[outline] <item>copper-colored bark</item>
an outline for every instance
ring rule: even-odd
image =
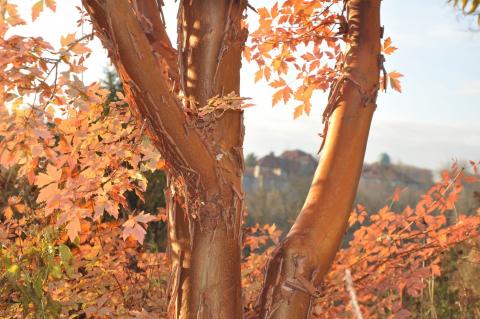
[[[263,291],[259,303],[262,318],[277,319],[308,318],[311,305],[322,279],[328,270],[343,237],[356,192],[360,175],[379,83],[380,39],[380,0],[349,0],[347,4],[349,28],[348,35],[351,46],[346,57],[343,69],[344,75],[339,78],[337,84],[339,88],[330,99],[336,103],[332,117],[324,150],[303,208],[286,238],[277,249],[268,267]]]
[[[208,122],[202,131],[211,143],[218,160],[216,168],[220,177],[218,193],[211,195],[218,196],[218,205],[193,224],[192,259],[190,278],[191,289],[186,296],[190,304],[190,315],[182,315],[181,318],[192,318],[196,316],[207,318],[242,318],[241,280],[240,271],[240,233],[243,196],[241,177],[243,173],[243,112],[229,110],[211,126]],[[193,111],[206,105],[210,97],[222,96],[231,92],[239,93],[240,81],[241,53],[246,36],[245,32],[241,29],[241,17],[246,4],[244,1],[230,0],[205,0],[201,1],[184,1],[180,3],[179,22],[179,46],[182,89],[189,101],[188,108]]]
[[[241,281],[240,276],[240,234],[243,206],[243,193],[241,179],[243,172],[243,113],[237,110],[229,110],[217,116],[202,118],[197,117],[198,109],[206,105],[210,98],[231,93],[239,94],[241,53],[247,33],[241,29],[241,17],[246,5],[245,1],[232,0],[214,1],[186,1],[180,3],[179,54],[170,46],[156,0],[82,0],[92,18],[94,25],[119,73],[132,109],[139,121],[145,123],[152,140],[166,161],[171,181],[170,188],[167,192],[169,219],[169,235],[172,260],[172,287],[170,313],[173,318],[216,318],[233,319],[242,317]],[[187,102],[180,101],[177,95],[179,89],[183,90]],[[175,60],[173,56],[178,56],[180,64]]]
[[[191,251],[189,221],[187,216],[183,207],[185,203],[176,191],[175,187],[171,181],[173,179],[169,177],[166,189],[165,188],[166,207],[168,219],[168,251],[170,262],[170,266],[171,274],[169,284],[169,305],[167,311],[170,318],[178,318],[189,313],[189,305],[185,296],[186,292],[190,290]]]
[[[139,121],[146,126],[152,140],[167,162],[169,186],[166,192],[169,221],[169,237],[172,260],[172,273],[169,315],[174,318],[229,319],[242,319],[242,306],[240,272],[240,236],[243,205],[243,193],[241,179],[243,172],[243,113],[237,110],[229,110],[218,116],[198,117],[198,109],[206,105],[210,98],[234,92],[239,95],[241,53],[246,34],[241,27],[241,18],[247,2],[243,0],[222,0],[180,1],[178,52],[172,47],[165,30],[157,0],[83,0],[96,29],[118,70],[134,113]],[[343,73],[332,90],[329,107],[334,110],[324,151],[304,206],[293,227],[270,263],[259,305],[259,314],[264,318],[306,318],[317,288],[333,259],[343,235],[356,191],[378,88],[380,43],[379,0],[348,0],[348,8],[350,49],[344,62]],[[180,101],[177,94],[181,90],[185,95],[185,101]]]
[[[172,47],[171,42],[166,31],[164,17],[160,13],[162,12],[156,1],[146,0],[136,0],[136,4],[138,8],[137,16],[156,56],[159,61],[167,66],[167,74],[173,83],[172,86],[178,88],[180,79],[179,77],[178,58],[177,51]]]

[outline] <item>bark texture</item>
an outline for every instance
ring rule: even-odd
[[[190,318],[242,318],[241,277],[240,270],[241,254],[240,235],[243,207],[242,177],[243,173],[243,114],[238,111],[228,110],[218,119],[215,113],[209,114],[195,123],[210,142],[216,161],[216,173],[218,177],[218,188],[207,190],[208,201],[215,204],[199,216],[199,220],[193,224],[192,261],[190,277],[191,287],[186,296],[190,304]],[[181,87],[186,96],[188,111],[196,113],[197,109],[207,105],[210,98],[239,92],[240,80],[241,54],[247,33],[241,28],[241,18],[247,2],[232,0],[222,1],[214,0],[181,1],[178,22]]]
[[[178,51],[173,48],[166,33],[161,8],[156,0],[82,0],[92,19],[95,30],[106,48],[120,75],[132,110],[141,125],[145,125],[151,139],[166,161],[169,175],[169,187],[166,191],[172,271],[169,315],[175,318],[229,319],[242,318],[241,279],[240,275],[241,241],[240,235],[243,207],[242,177],[243,173],[243,112],[235,109],[223,109],[198,116],[212,97],[221,98],[230,93],[239,96],[241,55],[247,31],[241,28],[241,18],[246,6],[246,1],[238,0],[179,1]],[[179,96],[179,92],[184,93],[184,101]]]
[[[247,5],[246,0],[222,0],[180,1],[178,20],[178,49],[173,48],[166,32],[161,9],[157,0],[82,0],[91,17],[97,32],[118,70],[133,112],[141,125],[145,125],[151,139],[166,161],[169,179],[166,191],[172,269],[169,317],[186,319],[238,319],[243,318],[240,269],[241,257],[241,227],[243,207],[243,111],[228,108],[200,114],[215,96],[221,98],[231,93],[239,96],[241,53],[247,33],[241,26],[242,15]],[[279,247],[269,265],[259,304],[259,315],[263,318],[308,318],[312,301],[318,294],[318,286],[331,264],[343,235],[357,187],[377,93],[380,67],[380,28],[379,14],[380,0],[348,0],[347,5],[349,26],[348,37],[351,46],[343,62],[342,74],[332,88],[327,111],[331,121],[323,155],[315,174],[309,194],[294,226]]]
[[[380,0],[348,0],[347,4],[349,48],[342,66],[342,74],[332,87],[326,112],[331,112],[329,128],[324,150],[304,205],[292,228],[278,248],[268,266],[263,290],[259,300],[260,318],[279,319],[304,319],[310,316],[312,302],[320,292],[320,283],[331,265],[345,231],[355,196],[363,163],[370,125],[375,106],[381,62],[380,47],[381,30],[380,25]]]

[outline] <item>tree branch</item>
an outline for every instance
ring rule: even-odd
[[[380,0],[347,0],[347,9],[349,28],[347,41],[350,45],[343,63],[341,75],[333,85],[328,105],[328,119],[330,123],[324,151],[320,160],[304,205],[292,228],[284,241],[280,244],[268,266],[263,290],[259,300],[259,310],[262,318],[277,319],[303,319],[309,316],[314,298],[319,295],[318,287],[333,261],[345,231],[355,196],[363,163],[370,125],[374,110],[379,81],[380,63]]]
[[[173,47],[166,31],[165,24],[161,16],[163,8],[159,7],[156,0],[136,0],[138,11],[137,16],[157,58],[162,67],[165,68],[169,78],[172,82],[172,86],[178,92],[180,79],[179,75],[178,56],[177,52]]]
[[[137,119],[142,122],[146,120],[149,134],[153,142],[167,162],[170,170],[177,176],[182,177],[190,192],[197,192],[203,188],[214,194],[217,188],[217,178],[214,166],[215,162],[213,153],[200,133],[196,128],[190,126],[179,100],[171,90],[168,79],[159,64],[151,43],[147,38],[140,22],[128,0],[83,0],[84,5],[92,18],[93,24],[117,69],[125,87],[126,93]],[[155,28],[160,28],[158,21],[154,18]]]

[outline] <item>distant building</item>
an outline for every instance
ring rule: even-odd
[[[431,170],[416,167],[402,164],[392,165],[387,154],[381,154],[378,162],[364,165],[361,177],[361,182],[370,189],[375,189],[374,185],[383,185],[388,184],[388,186],[397,187],[407,187],[417,189],[423,189],[428,187],[433,184],[433,175]]]
[[[292,150],[290,151],[286,151],[281,154],[280,158],[284,160],[285,164],[285,169],[287,174],[306,175],[310,175],[315,172],[318,162],[313,156],[307,153],[300,150]]]
[[[279,157],[272,153],[258,159],[253,167],[246,167],[244,175],[244,186],[247,191],[260,187],[266,189],[270,189],[274,187],[278,189],[282,189],[292,177],[307,176],[313,176],[318,163],[314,156],[300,150],[290,150],[283,152]],[[397,187],[407,187],[418,190],[428,188],[433,182],[433,176],[430,170],[399,164],[392,164],[388,154],[383,153],[379,155],[377,162],[370,164],[365,164],[363,168],[360,183],[364,189],[371,191],[393,189]]]
[[[254,187],[270,188],[275,187],[281,188],[291,175],[299,176],[300,175],[312,175],[317,165],[316,159],[311,155],[299,150],[284,151],[280,156],[276,156],[273,152],[257,160],[255,167],[247,167],[245,171],[244,180],[244,187],[248,190]]]

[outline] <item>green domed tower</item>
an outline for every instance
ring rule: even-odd
[[[378,158],[378,163],[382,166],[386,167],[391,165],[391,161],[390,156],[386,153],[381,153]]]

